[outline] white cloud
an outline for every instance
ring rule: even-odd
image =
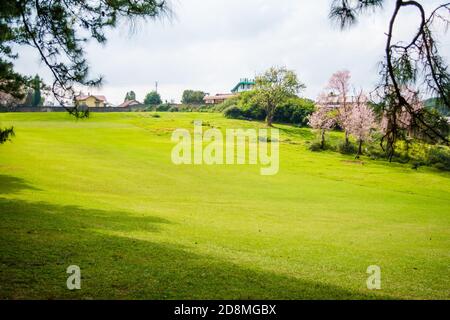
[[[153,89],[155,81],[159,81],[159,90],[163,98],[179,100],[184,89],[197,89],[212,93],[228,92],[241,77],[251,77],[273,65],[283,65],[295,70],[307,87],[303,94],[314,99],[332,73],[341,69],[348,69],[352,72],[354,85],[370,90],[377,81],[377,64],[383,56],[386,29],[393,2],[388,0],[385,10],[381,13],[367,17],[355,28],[342,32],[333,26],[328,19],[329,1],[285,0],[281,1],[269,0],[185,0],[172,3],[175,16],[171,19],[166,19],[137,24],[132,35],[127,24],[108,32],[109,42],[103,47],[91,42],[88,47],[88,58],[94,74],[105,75],[105,85],[100,89],[90,89],[94,93],[105,94],[110,102],[120,103],[128,90],[134,90],[142,101],[145,93]],[[20,72],[32,74],[38,72],[50,81],[50,74],[42,67],[38,67],[38,56],[28,49],[21,52],[21,58],[16,65]],[[399,35],[409,36],[415,31],[417,20],[412,18],[416,14],[412,11],[402,16],[402,23],[398,30]],[[450,45],[443,41],[443,54],[448,57],[450,53]],[[429,5],[434,5],[439,1],[429,1]]]

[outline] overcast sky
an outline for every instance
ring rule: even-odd
[[[158,89],[163,99],[179,101],[184,89],[202,90],[211,94],[228,92],[242,78],[250,78],[272,66],[285,66],[296,71],[300,79],[307,87],[300,95],[315,99],[332,73],[338,70],[347,69],[351,71],[353,85],[371,90],[377,81],[378,62],[382,59],[389,16],[393,8],[394,0],[387,1],[384,9],[377,14],[368,16],[355,27],[346,31],[341,31],[330,23],[328,16],[330,0],[177,0],[170,3],[175,15],[160,20],[137,23],[132,29],[126,22],[108,33],[108,42],[104,47],[94,42],[88,44],[88,57],[93,75],[104,75],[105,79],[103,87],[99,89],[84,89],[84,93],[104,94],[112,104],[122,103],[127,91],[134,90],[142,102],[146,93],[154,89],[156,80],[159,84]],[[50,83],[50,74],[40,62],[34,49],[19,48],[20,59],[16,63],[17,71],[28,74],[38,73]],[[416,12],[412,9],[403,15],[397,29],[397,34],[407,41],[417,28]],[[442,51],[447,61],[450,56],[449,34],[441,37]],[[443,1],[426,0],[427,8]]]

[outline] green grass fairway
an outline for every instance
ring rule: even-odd
[[[0,114],[0,127],[15,126],[16,138],[0,147],[0,299],[47,298],[177,299],[450,299],[450,174],[427,168],[413,170],[408,166],[364,159],[363,165],[336,153],[312,153],[304,144],[315,137],[309,129],[277,125],[281,129],[280,170],[276,176],[260,176],[258,166],[243,165],[221,166],[177,166],[171,163],[171,131],[176,128],[193,128],[192,120],[198,119],[220,128],[264,127],[261,123],[225,119],[219,114],[195,113],[160,113],[160,119],[149,113],[127,113],[93,114],[89,120],[76,120],[63,113]],[[68,265],[80,265],[82,276],[81,290],[69,291],[66,287]],[[382,290],[368,290],[366,268],[376,264],[382,269]]]

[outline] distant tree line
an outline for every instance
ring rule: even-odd
[[[67,101],[71,101],[75,93],[75,85],[96,86],[101,84],[102,77],[93,78],[89,77],[89,66],[85,54],[85,45],[87,41],[94,40],[101,44],[107,41],[105,30],[116,27],[119,21],[160,17],[170,11],[166,1],[162,0],[132,1],[81,1],[73,0],[59,1],[37,0],[3,0],[0,9],[0,27],[1,31],[0,44],[0,92],[10,94],[16,98],[23,99],[27,92],[23,89],[33,85],[30,77],[17,73],[14,69],[13,61],[18,56],[14,49],[26,45],[35,49],[44,65],[49,69],[53,77],[53,82],[50,89],[61,105],[65,106]],[[66,108],[69,112],[79,117],[84,117],[89,114],[74,108]]]

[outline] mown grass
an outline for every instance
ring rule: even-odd
[[[66,114],[48,113],[0,114],[0,126],[15,126],[16,136],[12,143],[0,145],[0,299],[51,298],[223,299],[450,299],[450,174],[427,168],[412,169],[408,166],[364,159],[362,164],[351,157],[329,152],[314,153],[307,150],[306,142],[315,138],[309,129],[281,125],[280,172],[274,176],[260,176],[258,166],[174,166],[171,161],[171,131],[176,128],[192,128],[192,121],[197,119],[218,128],[264,127],[262,123],[224,119],[220,114],[196,113],[160,113],[160,119],[149,113],[92,114],[91,119],[76,121]],[[66,289],[66,268],[73,264],[80,266],[82,274],[82,290],[70,291]],[[372,291],[366,288],[366,270],[369,265],[379,265],[382,270],[382,290]],[[340,136],[332,133],[333,140]]]

